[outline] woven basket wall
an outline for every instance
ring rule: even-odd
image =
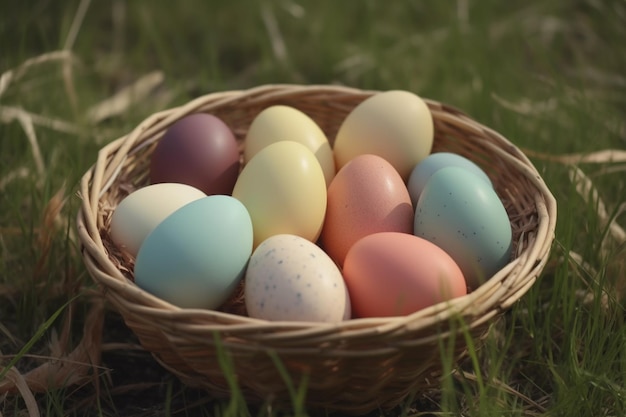
[[[168,126],[185,115],[198,112],[212,113],[227,123],[234,131],[241,145],[249,125],[257,114],[269,105],[282,104],[298,108],[314,119],[332,141],[342,121],[355,106],[375,92],[335,86],[268,85],[248,90],[216,93],[200,97],[183,106],[156,113],[146,119],[129,134],[110,143],[99,151],[95,165],[83,176],[80,188],[82,203],[77,220],[85,265],[114,309],[118,311],[146,349],[165,367],[190,386],[204,388],[214,397],[228,397],[230,390],[219,363],[224,354],[231,358],[238,383],[248,401],[254,402],[272,399],[280,403],[289,403],[289,390],[277,366],[278,360],[296,384],[307,374],[307,404],[356,414],[395,406],[409,394],[436,387],[441,371],[441,347],[452,348],[459,359],[465,354],[465,339],[460,329],[462,325],[479,340],[494,320],[528,291],[544,268],[553,239],[556,220],[556,202],[537,171],[521,151],[501,135],[478,123],[459,111],[432,100],[426,100],[434,118],[435,138],[433,151],[451,151],[470,158],[487,172],[509,215],[514,236],[514,259],[485,284],[466,296],[402,317],[348,320],[339,324],[271,322],[246,317],[240,292],[219,311],[180,309],[144,292],[132,282],[133,259],[119,250],[110,240],[109,230],[111,214],[119,202],[132,191],[148,184],[150,154]]]

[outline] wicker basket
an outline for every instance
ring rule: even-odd
[[[205,389],[216,398],[229,396],[231,390],[220,366],[225,353],[232,361],[237,381],[245,398],[252,403],[271,400],[281,403],[290,401],[289,390],[280,367],[296,384],[307,376],[307,405],[355,414],[394,407],[410,394],[432,389],[441,375],[441,342],[460,359],[466,350],[465,337],[470,334],[479,340],[493,321],[526,293],[544,268],[553,241],[556,219],[556,202],[537,171],[521,151],[499,134],[482,125],[455,109],[431,100],[426,100],[432,112],[435,129],[434,151],[450,151],[469,157],[488,173],[509,214],[514,236],[514,259],[487,282],[468,295],[403,317],[356,319],[334,324],[268,322],[243,316],[241,297],[234,297],[219,311],[179,309],[145,292],[132,283],[133,258],[119,251],[109,238],[110,216],[118,203],[132,191],[147,184],[150,154],[168,126],[185,115],[198,112],[209,112],[223,119],[234,131],[241,145],[249,124],[262,109],[275,104],[290,105],[303,111],[316,121],[332,141],[345,116],[359,103],[376,92],[336,86],[269,85],[247,90],[215,93],[200,97],[182,106],[151,115],[129,134],[110,143],[99,151],[95,165],[82,177],[80,192],[83,200],[77,219],[84,261],[91,276],[103,289],[106,298],[121,315],[143,345],[165,367],[188,385]]]

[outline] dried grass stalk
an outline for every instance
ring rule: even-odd
[[[42,179],[45,175],[45,166],[32,120],[26,113],[20,113],[17,115],[17,119],[22,127],[28,139],[30,145],[38,175]]]
[[[7,106],[0,106],[0,120],[7,123],[19,117],[25,117],[30,118],[33,124],[49,128],[59,132],[77,135],[81,135],[85,132],[78,126],[66,121],[54,118],[43,116],[29,112],[17,107]]]
[[[73,65],[77,60],[71,51],[67,50],[61,50],[59,51],[52,51],[29,59],[25,61],[18,67],[4,72],[0,77],[0,98],[5,93],[11,83],[15,82],[22,78],[31,68],[48,62],[59,61],[66,62]]]
[[[14,385],[21,396],[26,406],[29,417],[39,417],[40,415],[39,409],[36,401],[33,394],[26,380],[22,374],[14,366],[7,372],[6,378],[10,383]]]
[[[97,380],[95,371],[100,362],[101,345],[104,317],[104,304],[100,298],[94,300],[85,322],[82,339],[72,352],[53,358],[24,374],[19,373],[16,368],[8,373],[13,372],[14,378],[8,378],[4,381],[0,381],[0,394],[10,392],[19,392],[25,399],[37,392],[42,393],[51,390],[75,385],[79,385],[89,382],[93,379]],[[57,353],[64,349],[56,348]]]
[[[555,155],[527,150],[524,151],[528,156],[537,157],[546,160],[559,163],[575,165],[587,163],[588,164],[602,164],[621,163],[626,162],[626,151],[611,149],[604,150],[588,153],[580,153],[560,155]]]
[[[134,104],[143,100],[158,86],[164,81],[164,75],[162,71],[154,71],[143,76],[131,85],[121,90],[111,97],[90,108],[87,112],[87,117],[91,122],[97,123],[114,116],[124,113]]]
[[[6,175],[0,179],[0,191],[3,191],[7,185],[17,179],[25,178],[29,176],[30,172],[28,168],[22,166],[10,172]]]
[[[615,217],[611,218],[607,211],[606,206],[592,182],[578,166],[571,166],[569,170],[569,178],[575,185],[577,191],[587,204],[591,204],[595,209],[598,217],[603,227],[608,227],[609,232],[606,237],[611,236],[619,246],[626,241],[626,232],[616,221]],[[608,249],[606,248],[607,242],[606,238],[601,242],[605,253]]]

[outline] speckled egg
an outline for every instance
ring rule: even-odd
[[[287,234],[279,234],[267,238],[255,249],[250,259],[245,276],[245,302],[249,317],[278,321],[337,322],[351,318],[351,308],[349,296],[340,271],[330,257],[315,244],[299,236]]]
[[[415,205],[426,183],[434,173],[443,168],[456,166],[467,170],[482,179],[492,187],[491,180],[483,170],[475,163],[469,159],[461,155],[450,152],[437,152],[431,154],[416,165],[412,171],[407,184],[412,203]]]
[[[348,251],[355,242],[366,235],[378,232],[400,232],[413,234],[413,210],[407,188],[398,173],[389,162],[377,155],[366,154],[357,156],[341,169],[334,178],[329,188],[326,215],[321,235],[322,248],[341,266]]]
[[[512,246],[512,229],[506,210],[494,189],[481,178],[460,167],[446,167],[435,172],[427,182],[417,202],[414,223],[414,234],[430,241],[444,250],[454,259],[461,269],[469,287],[474,289],[491,277],[510,261]]]

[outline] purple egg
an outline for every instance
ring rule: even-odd
[[[237,142],[231,129],[220,119],[212,115],[204,113],[196,113],[182,118],[169,127],[157,145],[151,157],[150,174],[150,183],[180,183],[192,186],[202,191],[207,195],[230,195],[236,182],[240,166],[240,160]]]

